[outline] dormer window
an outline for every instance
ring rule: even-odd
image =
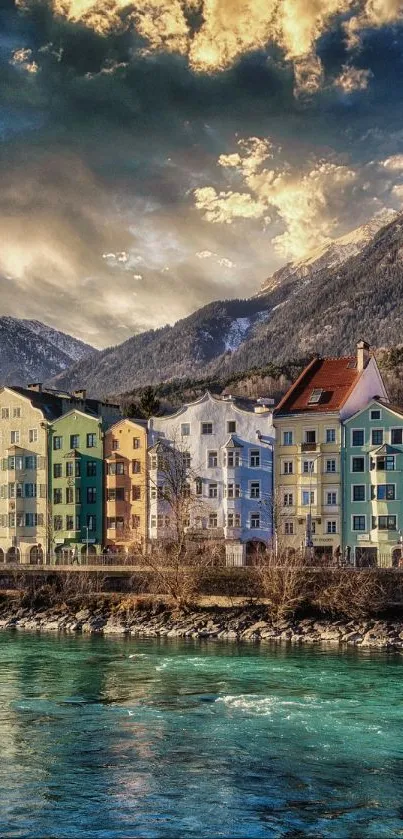
[[[318,404],[321,400],[322,396],[324,392],[323,389],[313,389],[309,398],[308,403],[309,404]]]

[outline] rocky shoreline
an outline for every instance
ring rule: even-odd
[[[296,644],[313,644],[322,643],[369,648],[403,650],[403,620],[377,619],[333,620],[314,617],[306,617],[301,619],[289,618],[274,623],[270,620],[264,607],[250,607],[198,609],[185,613],[178,613],[160,603],[148,609],[122,614],[102,606],[98,608],[81,608],[76,611],[60,607],[41,611],[21,607],[0,614],[0,629],[26,630],[38,632],[83,633],[140,637],[165,638],[220,639],[225,641],[248,642],[276,642]]]

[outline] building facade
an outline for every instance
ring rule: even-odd
[[[81,561],[89,555],[101,552],[103,540],[103,437],[102,418],[74,409],[50,424],[48,453],[49,467],[49,534],[50,552],[58,558],[69,561],[74,560]]]
[[[124,418],[106,431],[104,441],[105,478],[104,519],[104,544],[110,551],[121,553],[134,551],[145,546],[147,539],[147,430],[146,423],[136,422]]]
[[[357,346],[357,356],[341,358],[315,358],[304,370],[281,401],[275,412],[276,443],[276,473],[275,522],[279,550],[310,548],[317,557],[340,555],[342,550],[342,457],[343,435],[342,422],[366,404],[371,397],[380,396],[387,400],[387,394],[375,360],[371,355],[367,344],[361,340]]]
[[[219,398],[207,393],[193,403],[184,405],[175,415],[151,418],[149,422],[149,536],[152,543],[171,538],[177,525],[172,497],[176,493],[169,485],[179,474],[179,483],[184,482],[184,493],[188,500],[180,509],[185,510],[187,532],[195,537],[222,540],[234,562],[245,563],[248,551],[260,545],[268,546],[272,541],[273,455],[274,435],[271,410],[267,404],[257,403],[246,405],[230,397]],[[167,448],[177,453],[172,462],[167,456]]]
[[[386,566],[399,565],[403,552],[402,538],[403,522],[403,411],[380,400],[373,400],[345,422],[343,513],[343,539],[344,549],[355,566],[381,565]]]

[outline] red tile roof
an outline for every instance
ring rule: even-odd
[[[330,412],[339,411],[362,374],[357,369],[355,356],[338,358],[314,358],[303,371],[280,402],[276,409],[275,414],[292,414],[306,412]],[[310,402],[313,390],[318,391],[319,402]]]

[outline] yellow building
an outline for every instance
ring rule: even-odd
[[[275,525],[279,550],[310,548],[317,557],[339,555],[342,536],[342,471],[343,421],[365,405],[375,395],[388,399],[375,359],[371,355],[367,344],[361,340],[357,346],[357,355],[343,358],[314,358],[291,387],[276,409],[274,419],[276,431],[275,484]]]
[[[0,561],[41,562],[46,558],[48,547],[48,469],[47,465],[48,421],[58,416],[62,410],[61,401],[51,396],[45,397],[40,391],[3,387],[0,392],[0,453],[1,457],[0,492]]]
[[[124,419],[114,425],[105,433],[104,444],[105,474],[105,501],[104,514],[105,530],[104,543],[110,550],[118,552],[127,552],[145,544],[147,535],[147,428],[145,422]]]

